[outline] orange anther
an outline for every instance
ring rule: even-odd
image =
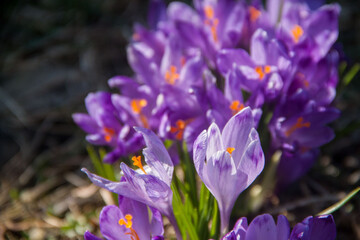
[[[212,7],[210,6],[205,6],[204,9],[205,14],[206,18],[204,22],[204,23],[210,27],[210,30],[213,38],[215,42],[218,42],[217,29],[217,27],[219,23],[219,19],[214,17],[214,11]]]
[[[134,113],[139,114],[144,107],[147,106],[147,100],[145,99],[135,99],[131,100],[130,104],[132,109]]]
[[[285,134],[288,138],[295,130],[305,127],[308,128],[312,125],[311,124],[310,122],[302,122],[304,121],[303,117],[299,117],[297,120],[297,122],[290,127],[285,133]]]
[[[178,120],[177,120],[175,124],[177,126],[171,126],[170,132],[172,133],[176,133],[175,138],[178,140],[182,140],[184,131],[185,128],[188,123],[188,121]]]
[[[229,107],[232,111],[234,116],[237,112],[241,111],[245,106],[243,105],[245,104],[239,103],[241,102],[237,100],[233,100]]]
[[[130,239],[133,240],[140,240],[139,236],[138,235],[134,229],[132,227],[133,221],[132,223],[132,218],[133,218],[131,214],[126,214],[125,216],[126,222],[123,218],[118,221],[119,225],[125,225],[126,228],[130,230],[130,232],[124,234],[131,236],[130,237]]]
[[[264,78],[265,74],[263,71],[262,67],[261,66],[257,66],[256,68],[255,66],[255,71],[258,73],[260,81],[261,80]]]
[[[212,7],[210,6],[205,6],[204,9],[205,16],[210,19],[212,19],[214,16],[214,11]]]
[[[136,33],[135,32],[132,36],[133,40],[137,41],[140,40],[140,35]]]
[[[182,56],[180,59],[180,63],[182,67],[185,65],[186,61],[185,57]]]
[[[249,7],[250,20],[251,22],[255,22],[260,16],[261,15],[261,11],[260,11],[254,7],[252,6]]]
[[[103,128],[104,134],[105,132],[104,138],[106,142],[111,142],[111,141],[115,134],[115,131],[114,130],[110,128],[105,127]]]
[[[291,31],[292,34],[294,39],[294,42],[297,43],[302,35],[303,35],[304,32],[301,26],[297,25],[295,25],[293,29]]]
[[[120,226],[125,225],[125,227],[129,229],[132,228],[132,215],[128,214],[126,214],[125,217],[126,221],[125,222],[124,218],[121,218],[118,222]]]
[[[269,65],[265,65],[264,68],[264,72],[267,74],[271,72],[271,66]]]
[[[232,147],[228,147],[226,151],[231,155],[234,150],[236,149]]]
[[[166,72],[165,77],[166,82],[172,85],[175,83],[175,79],[176,81],[179,77],[179,73],[178,75],[176,66],[172,65],[171,65],[169,70]]]
[[[138,167],[145,173],[143,174],[147,174],[143,167],[141,160],[141,156],[134,156],[132,157],[133,165]]]

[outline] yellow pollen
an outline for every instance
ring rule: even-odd
[[[174,134],[176,134],[175,137],[178,140],[182,140],[183,138],[183,136],[184,130],[186,126],[190,121],[190,120],[185,121],[181,120],[177,120],[175,124],[175,126],[171,126],[170,132]]]
[[[299,117],[297,120],[297,122],[288,129],[285,133],[286,137],[288,137],[296,130],[304,127],[308,128],[312,125],[311,124],[310,122],[302,122],[304,121],[303,117]]]
[[[252,6],[249,7],[250,20],[251,22],[255,22],[260,16],[261,15],[261,11],[260,11],[254,7]]]
[[[263,71],[262,67],[261,66],[257,66],[256,68],[255,66],[255,71],[258,73],[260,81],[261,80],[264,78],[265,74]]]
[[[138,167],[145,173],[143,174],[147,174],[143,167],[141,160],[141,156],[134,156],[132,157],[133,165]]]
[[[169,70],[166,72],[165,77],[166,82],[172,85],[174,85],[176,79],[177,80],[179,77],[179,73],[178,75],[176,66],[172,65],[171,65]]]
[[[226,151],[231,155],[234,150],[236,149],[232,147],[228,147]]]
[[[243,105],[245,104],[239,103],[241,102],[237,100],[233,100],[229,107],[232,111],[234,116],[237,112],[241,111],[245,106]]]
[[[295,43],[297,43],[298,42],[300,38],[303,34],[304,33],[302,27],[298,25],[295,25],[291,32],[293,36]]]
[[[147,100],[145,99],[132,99],[130,105],[131,103],[131,107],[134,113],[138,114],[141,113],[142,107],[143,109],[146,105],[147,107]]]
[[[109,143],[109,141],[110,143],[115,134],[115,131],[114,130],[110,128],[104,127],[103,130],[105,133],[104,137],[105,141]]]

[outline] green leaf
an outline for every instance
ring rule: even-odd
[[[86,148],[89,156],[92,162],[94,167],[97,174],[103,177],[105,177],[105,173],[103,168],[102,166],[102,162],[99,158],[98,155],[95,150],[91,145],[88,145]]]
[[[217,239],[219,236],[220,222],[219,217],[219,213],[218,206],[216,201],[214,201],[213,206],[213,211],[214,211],[212,219],[212,224],[210,232],[210,238]]]
[[[360,64],[358,63],[356,63],[346,74],[343,79],[344,85],[346,86],[354,79],[355,75],[359,72],[360,68]]]
[[[190,215],[188,215],[185,207],[182,203],[180,195],[176,186],[172,182],[171,187],[171,188],[173,192],[173,208],[174,214],[176,219],[183,238],[185,240],[187,235],[186,232],[189,234],[190,239],[195,240],[199,240],[195,227],[191,221],[190,220]]]
[[[358,187],[351,192],[344,198],[338,202],[328,208],[317,214],[317,216],[322,215],[330,214],[337,210],[345,204],[352,198],[360,191],[360,187]]]

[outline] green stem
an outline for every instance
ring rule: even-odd
[[[351,192],[344,198],[338,202],[326,209],[317,214],[317,216],[321,215],[325,215],[330,214],[337,210],[345,204],[352,198],[360,191],[360,187],[358,187]]]

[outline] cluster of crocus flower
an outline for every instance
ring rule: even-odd
[[[251,184],[264,168],[265,159],[256,128],[260,123],[269,131],[271,137],[266,156],[280,150],[282,154],[277,171],[277,183],[279,187],[286,186],[307,172],[319,155],[319,147],[330,141],[334,136],[333,130],[326,125],[339,117],[339,111],[331,106],[336,93],[335,89],[338,81],[338,52],[332,47],[338,36],[338,17],[340,9],[336,3],[322,6],[322,1],[282,0],[268,0],[264,7],[260,1],[224,0],[193,0],[194,9],[182,2],[171,2],[167,7],[162,0],[150,0],[149,29],[137,24],[127,50],[128,61],[135,73],[133,77],[115,76],[108,81],[109,87],[119,89],[119,94],[104,92],[90,93],[85,100],[88,114],[78,113],[73,115],[74,121],[88,134],[86,138],[91,144],[107,146],[112,150],[102,160],[107,163],[113,163],[120,158],[136,153],[146,145],[143,153],[147,166],[142,166],[141,156],[133,156],[134,166],[140,168],[135,171],[122,162],[123,182],[112,182],[84,170],[95,184],[157,211],[169,218],[180,236],[172,208],[173,193],[171,187],[173,171],[178,157],[168,153],[161,140],[184,141],[193,157],[194,166],[201,179],[217,201],[220,213],[222,235],[226,233],[232,208],[239,194]],[[122,232],[135,240],[140,233],[130,223],[135,215],[115,206],[103,210],[101,219],[108,219],[111,212],[121,219]],[[267,215],[257,217],[250,226],[240,224],[242,230],[251,236],[257,222],[268,219]],[[147,235],[157,239],[162,233],[148,231]],[[106,238],[107,231],[100,222],[101,230]],[[230,233],[236,236],[240,230],[236,228]],[[313,220],[307,220],[306,226],[311,225]],[[281,227],[285,221],[281,216]],[[262,239],[250,237],[245,239]]]

